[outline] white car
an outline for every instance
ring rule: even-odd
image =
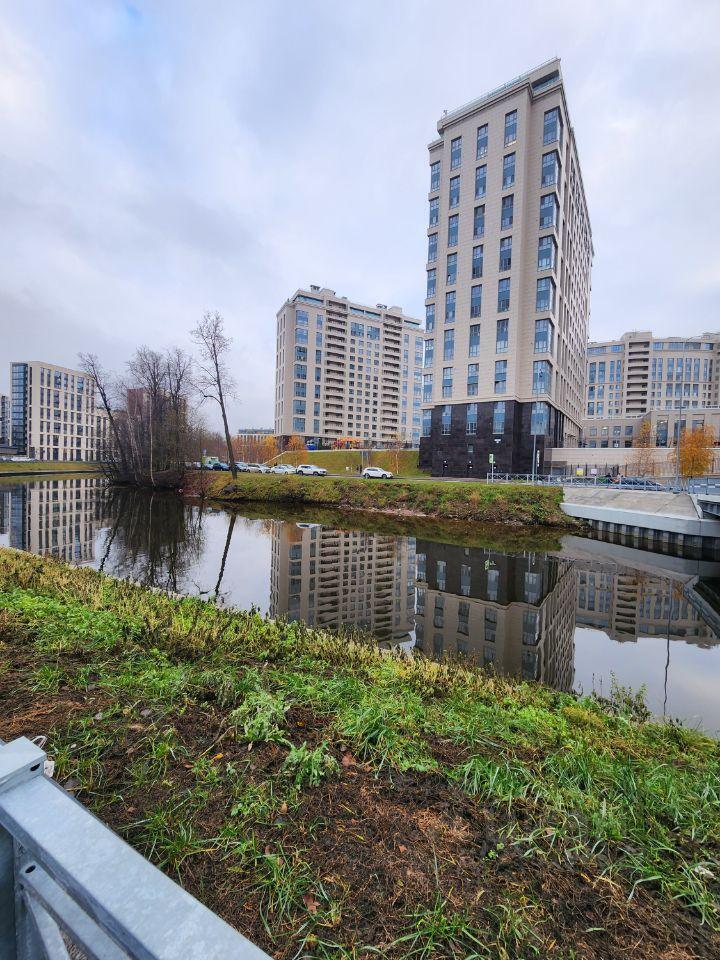
[[[295,474],[296,470],[292,465],[286,464],[279,464],[270,468],[270,473],[283,475],[290,474]]]
[[[297,467],[295,472],[300,475],[321,476],[327,475],[327,470],[321,467],[311,464],[302,464]]]
[[[270,468],[269,468],[263,464],[255,463],[248,463],[246,468],[248,473],[249,472],[268,473]]]
[[[395,476],[391,472],[378,467],[368,466],[362,472],[362,477],[369,479],[375,478],[376,479],[391,479]]]

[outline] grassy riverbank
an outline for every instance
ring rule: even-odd
[[[563,489],[522,485],[472,483],[422,480],[405,482],[397,479],[390,481],[251,474],[240,474],[236,481],[229,482],[226,475],[214,479],[207,493],[211,498],[227,503],[237,503],[246,501],[309,504],[336,509],[381,512],[398,515],[431,517],[437,520],[459,520],[477,523],[504,523],[551,526],[571,526],[575,523],[561,509]]]
[[[720,755],[718,743],[690,730],[648,722],[637,702],[622,693],[606,705],[450,665],[380,656],[371,645],[187,599],[179,601],[95,573],[0,549],[0,737],[46,734],[59,780],[128,840],[275,957],[359,958],[654,958],[716,957],[719,953]]]
[[[329,473],[342,474],[348,472],[351,476],[358,473],[365,467],[371,465],[390,471],[401,477],[429,477],[429,471],[421,470],[418,465],[418,450],[383,450],[362,451],[358,450],[331,450],[284,453],[275,462],[297,464],[303,462],[311,462],[327,469]]]

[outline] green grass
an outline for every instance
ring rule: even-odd
[[[460,520],[478,523],[511,523],[515,525],[572,526],[576,525],[562,510],[563,489],[522,485],[473,483],[422,480],[405,482],[401,480],[375,480],[246,474],[229,483],[226,477],[215,478],[208,494],[211,498],[227,503],[250,501],[317,505],[325,508],[376,512],[385,511],[399,515],[419,515],[439,520]]]
[[[390,471],[401,477],[429,477],[429,472],[420,469],[418,465],[419,450],[406,449],[397,451],[387,450],[370,451],[364,454],[358,450],[333,450],[284,453],[274,462],[296,464],[310,462],[327,469],[330,473],[356,475],[364,467],[370,465],[377,466]]]
[[[501,678],[456,664],[380,654],[372,644],[187,598],[179,600],[98,574],[15,551],[0,550],[0,737],[46,733],[60,782],[73,782],[80,798],[137,847],[276,957],[490,958],[720,955],[720,744],[697,731],[650,720],[639,698],[619,689],[606,702]]]
[[[38,461],[28,462],[0,461],[0,477],[5,476],[45,474],[85,474],[89,473],[102,474],[102,467],[101,463],[76,461],[67,462],[61,461]]]

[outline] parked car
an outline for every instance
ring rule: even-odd
[[[378,479],[391,479],[395,476],[391,472],[375,466],[368,466],[362,472],[362,477],[369,479],[375,478]]]
[[[327,475],[327,470],[318,466],[311,464],[302,464],[297,467],[295,472],[302,475],[321,476]]]
[[[240,472],[248,472],[248,463],[241,461],[236,461],[235,465],[237,470]]]
[[[216,461],[218,462],[213,463],[211,469],[217,471],[229,471],[229,465],[226,463],[220,461]]]
[[[270,468],[270,473],[283,475],[290,474],[295,474],[296,470],[295,467],[289,464],[278,464]]]
[[[246,465],[248,472],[261,473],[268,473],[270,468],[263,464],[255,463],[251,462]]]

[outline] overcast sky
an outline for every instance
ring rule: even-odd
[[[720,329],[720,2],[620,2],[357,0],[317,2],[217,0],[0,0],[0,389],[6,388],[10,359],[38,359],[75,367],[79,350],[91,350],[118,371],[137,345],[189,345],[188,331],[206,309],[220,310],[234,339],[232,363],[240,386],[232,426],[273,425],[275,312],[297,287],[317,282],[359,301],[401,304],[410,315],[423,316],[428,177],[427,148],[441,114],[559,54],[589,205],[594,244],[591,336],[604,337],[635,329],[691,334]]]

